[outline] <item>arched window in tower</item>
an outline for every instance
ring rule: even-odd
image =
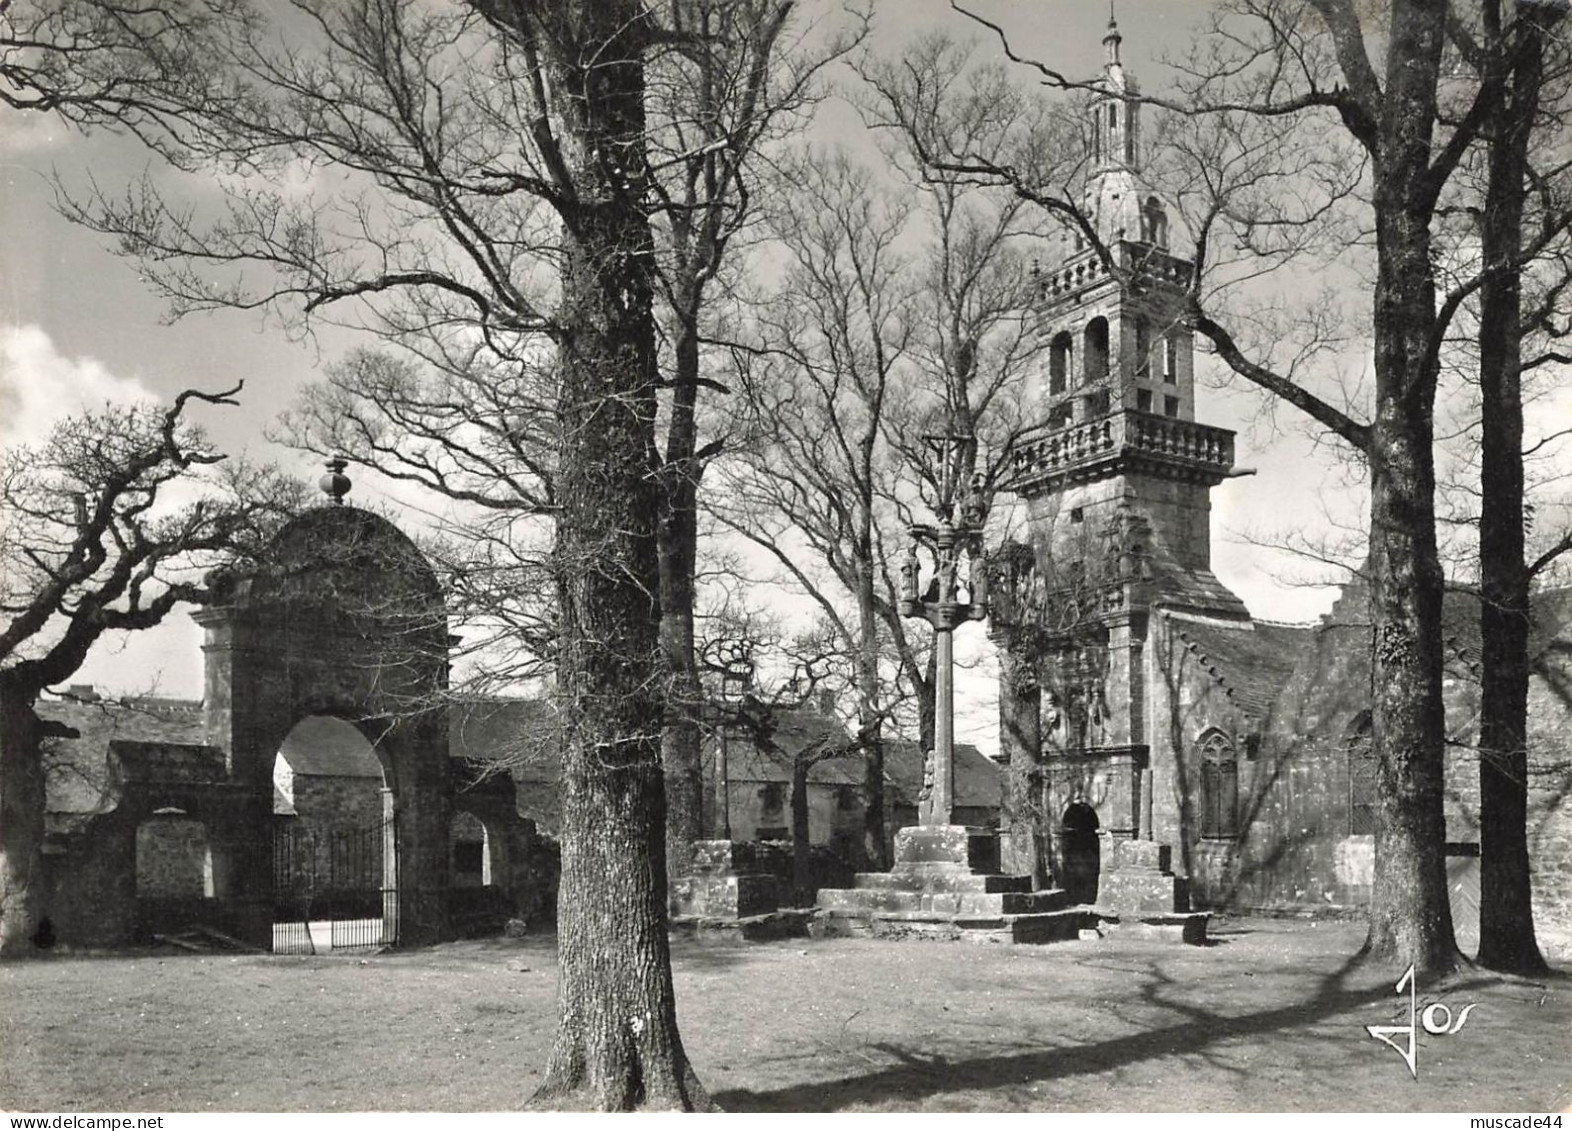
[[[1106,318],[1098,316],[1087,325],[1084,334],[1083,362],[1085,383],[1093,383],[1105,380],[1109,372],[1109,325]]]
[[[1378,765],[1373,744],[1373,726],[1370,711],[1364,711],[1355,717],[1348,730],[1347,751],[1349,784],[1348,835],[1373,835],[1376,831]]]
[[[1150,354],[1151,350],[1150,327],[1144,318],[1137,316],[1134,320],[1134,332],[1135,372],[1138,379],[1146,379],[1150,372]]]
[[[1197,743],[1200,765],[1200,796],[1201,836],[1208,838],[1232,838],[1238,836],[1238,766],[1237,755],[1233,742],[1223,731],[1213,728],[1203,733]]]
[[[1165,210],[1156,196],[1147,197],[1142,209],[1143,240],[1157,247],[1166,249],[1168,245],[1168,223]]]
[[[1051,395],[1063,394],[1067,388],[1073,357],[1073,339],[1069,331],[1062,331],[1052,339],[1049,358],[1050,382],[1049,391]]]
[[[1173,332],[1164,335],[1162,350],[1162,369],[1163,381],[1168,384],[1176,384],[1178,376],[1178,359],[1179,353],[1178,342]]]

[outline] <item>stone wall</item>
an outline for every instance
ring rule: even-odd
[[[1146,710],[1152,818],[1151,839],[1173,846],[1173,873],[1187,879],[1192,898],[1199,907],[1224,904],[1241,877],[1241,861],[1238,840],[1204,837],[1201,825],[1201,771],[1198,744],[1203,735],[1216,731],[1231,737],[1235,751],[1240,825],[1246,828],[1256,814],[1267,778],[1250,742],[1258,724],[1246,716],[1199,656],[1183,645],[1172,619],[1154,616],[1146,649]]]
[[[302,826],[324,834],[332,830],[361,830],[380,825],[383,819],[383,805],[380,781],[368,778],[295,775],[293,784],[295,810]]]
[[[781,839],[790,838],[792,825],[790,782],[764,782],[731,780],[729,784],[730,807],[729,816],[734,839],[752,841],[764,839],[763,833],[773,838],[778,830]],[[845,835],[848,830],[861,827],[862,803],[857,787],[810,781],[807,786],[810,842],[814,844],[830,844],[838,833]],[[856,804],[850,809],[842,807],[842,789],[852,790]]]
[[[183,816],[157,815],[139,825],[136,834],[136,890],[139,898],[170,899],[212,898],[220,893],[216,890],[214,860],[204,822]]]
[[[1369,630],[1358,592],[1349,592],[1315,635],[1314,645],[1275,704],[1251,770],[1247,820],[1225,883],[1209,882],[1203,873],[1197,886],[1209,906],[1358,912],[1368,903],[1374,867],[1374,837],[1357,829],[1351,804],[1351,740],[1369,707]],[[1529,690],[1529,843],[1536,922],[1549,926],[1572,927],[1572,695],[1567,650],[1553,647],[1538,658]],[[1444,772],[1445,804],[1455,924],[1465,946],[1477,930],[1478,752],[1473,748],[1480,690],[1466,650],[1454,645],[1448,653],[1443,689],[1446,702],[1448,742]],[[1211,849],[1206,867],[1216,868],[1226,849]]]

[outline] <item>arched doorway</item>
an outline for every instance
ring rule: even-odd
[[[326,950],[359,950],[396,942],[398,881],[397,840],[391,789],[376,750],[357,727],[331,716],[307,716],[294,725],[279,746],[273,765],[274,821],[274,952],[314,953]]]
[[[490,846],[490,837],[484,822],[473,813],[462,811],[455,815],[450,827],[450,852],[451,884],[454,889],[470,889],[488,886],[494,882]]]
[[[346,482],[337,461],[324,486],[334,501],[302,513],[285,525],[251,569],[217,577],[212,602],[194,615],[203,628],[207,686],[215,691],[206,718],[209,744],[225,752],[230,778],[247,791],[233,839],[249,847],[235,858],[234,882],[247,901],[246,941],[270,946],[278,908],[300,893],[279,883],[288,878],[287,858],[310,858],[317,881],[311,914],[318,914],[323,885],[340,895],[333,919],[356,924],[356,945],[419,944],[447,936],[448,821],[452,792],[446,688],[450,642],[442,591],[435,572],[410,539],[383,518],[342,503]],[[278,756],[298,723],[313,716],[362,732],[386,776],[365,781],[383,807],[307,850],[286,840],[293,853],[276,852],[275,829],[289,813],[276,813]],[[297,838],[321,842],[324,833],[296,819]]]
[[[1063,816],[1059,833],[1059,855],[1062,873],[1059,883],[1074,904],[1094,904],[1097,898],[1100,869],[1100,843],[1098,835],[1099,821],[1095,811],[1083,802],[1074,802],[1067,807]]]

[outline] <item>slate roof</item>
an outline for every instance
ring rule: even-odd
[[[278,752],[297,776],[382,779],[383,771],[369,741],[353,725],[336,718],[313,716],[301,720],[287,735]]]
[[[111,743],[138,743],[162,747],[185,746],[203,750],[201,703],[163,699],[143,699],[126,702],[97,702],[46,698],[38,701],[36,709],[41,720],[71,728],[78,737],[53,737],[44,739],[47,781],[47,808],[50,813],[81,814],[108,811],[116,803],[120,764],[111,757]]]
[[[955,783],[954,806],[964,808],[1001,808],[1004,799],[1005,781],[1003,768],[986,757],[972,744],[957,743],[954,748],[955,760]],[[885,743],[885,780],[899,795],[898,802],[916,807],[922,787],[924,767],[923,751],[918,743],[910,740],[896,739]]]
[[[1448,660],[1460,663],[1476,678],[1483,664],[1479,617],[1479,598],[1471,593],[1453,591],[1446,594],[1443,605],[1443,642]],[[1531,666],[1537,666],[1554,643],[1572,641],[1572,588],[1561,588],[1532,593],[1530,599],[1531,620],[1528,647]]]
[[[534,821],[542,831],[555,835],[561,828],[559,730],[558,720],[550,700],[516,698],[476,698],[459,701],[450,707],[449,755],[469,763],[477,776],[490,772],[507,772],[516,784],[516,808],[519,814]]]
[[[1175,618],[1171,624],[1178,638],[1247,717],[1258,722],[1264,720],[1274,701],[1287,683],[1305,650],[1312,644],[1315,628],[1258,621],[1239,626]]]
[[[1479,617],[1479,597],[1473,593],[1449,589],[1443,596],[1442,624],[1444,663],[1461,667],[1464,672],[1477,678],[1482,664],[1482,652]],[[1552,645],[1572,643],[1572,586],[1533,592],[1530,597],[1531,622],[1528,648],[1531,665],[1541,664]],[[1368,588],[1361,579],[1343,587],[1334,609],[1323,621],[1328,624],[1369,625]]]
[[[761,749],[744,734],[731,733],[727,748],[727,775],[730,782],[790,783],[792,763],[801,752],[811,749],[847,748],[853,740],[839,719],[805,709],[782,711],[777,714],[772,739],[780,753]],[[815,784],[856,785],[862,781],[861,760],[856,758],[828,757],[817,762],[809,769],[808,781]],[[714,749],[714,738],[706,744]]]
[[[728,780],[733,781],[791,783],[791,757],[813,743],[839,742],[849,746],[853,740],[840,720],[808,710],[784,712],[774,738],[787,756],[778,757],[756,750],[749,740],[732,738],[728,747]],[[997,808],[1002,804],[1004,784],[1003,770],[971,744],[955,745],[955,805],[962,807]],[[924,762],[922,747],[913,740],[887,737],[884,743],[886,787],[895,803],[915,807],[923,784]],[[860,786],[864,779],[864,764],[860,755],[824,759],[810,768],[808,780],[814,784]]]

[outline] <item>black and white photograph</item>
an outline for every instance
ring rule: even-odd
[[[1572,0],[0,0],[0,1117],[10,1129],[161,1131],[262,1127],[256,1112],[336,1127],[357,1112],[481,1122],[576,1113],[1033,1113],[1083,1127],[1117,1113],[1451,1113],[1444,1127],[1558,1129],[1572,1114]]]

